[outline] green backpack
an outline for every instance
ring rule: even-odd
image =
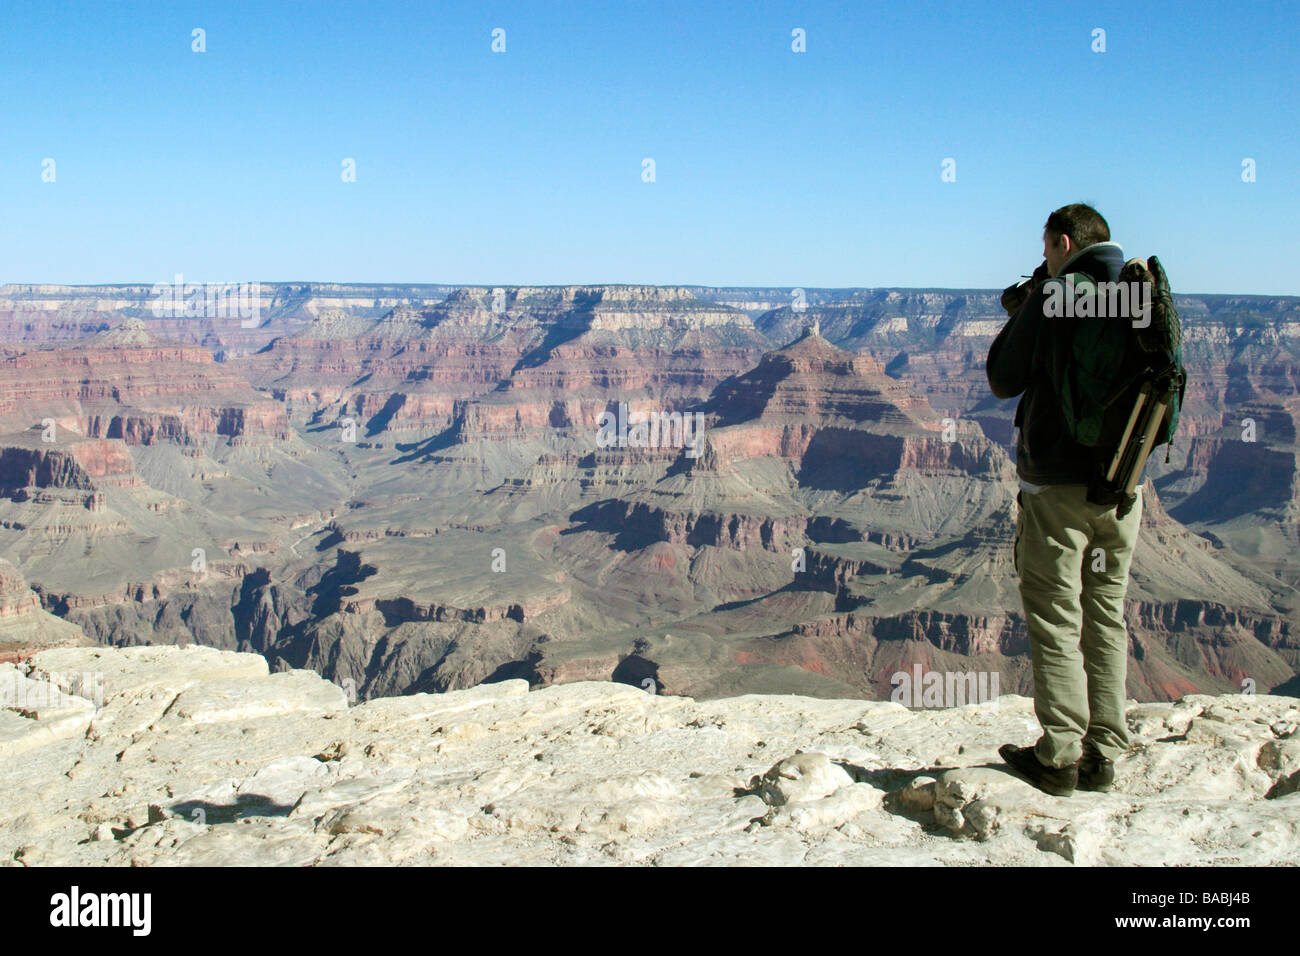
[[[1090,486],[1089,500],[1100,504],[1121,504],[1121,517],[1133,505],[1133,468],[1138,482],[1147,457],[1155,446],[1172,443],[1178,423],[1187,379],[1181,352],[1181,326],[1167,277],[1157,257],[1128,260],[1117,281],[1102,288],[1090,277],[1076,272],[1062,276],[1059,288],[1052,291],[1044,310],[1050,321],[1072,322],[1072,332],[1053,363],[1053,381],[1059,396],[1068,433],[1077,442],[1095,450],[1095,474]],[[1162,410],[1158,421],[1151,420],[1152,408]],[[1057,301],[1053,318],[1053,296]]]

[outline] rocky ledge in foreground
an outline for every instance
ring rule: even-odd
[[[580,682],[534,690],[519,679],[454,692],[378,699],[350,707],[344,690],[305,670],[269,673],[264,657],[197,647],[71,648],[45,650],[16,665],[0,665],[0,858],[11,865],[644,864],[915,864],[1295,864],[1300,856],[1300,699],[1274,696],[1189,696],[1171,704],[1134,704],[1128,711],[1135,752],[1117,765],[1116,791],[1061,799],[1044,795],[1008,772],[995,752],[1003,742],[1029,743],[1038,735],[1029,699],[1012,696],[959,709],[910,711],[897,703],[755,695],[707,701],[656,695],[618,683]]]

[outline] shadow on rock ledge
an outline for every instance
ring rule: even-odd
[[[529,692],[527,681],[509,680],[449,693],[378,699],[350,707],[342,689],[305,670],[269,674],[264,657],[199,647],[69,648],[46,650],[17,665],[0,664],[0,859],[11,865],[649,864],[972,865],[1295,864],[1300,840],[1300,699],[1274,696],[1191,696],[1170,704],[1133,704],[1127,712],[1135,749],[1117,765],[1114,792],[1050,798],[1011,774],[996,754],[1001,743],[1029,743],[1038,736],[1031,701],[1019,696],[953,710],[912,711],[890,702],[753,695],[700,702],[607,682],[560,684]],[[93,701],[52,686],[66,674],[94,674],[103,696]]]

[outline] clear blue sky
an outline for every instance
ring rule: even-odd
[[[5,3],[0,40],[0,282],[110,282],[298,280],[537,284],[627,282],[735,285],[1001,287],[1039,263],[1042,222],[1052,207],[1094,200],[1128,255],[1159,253],[1177,291],[1300,294],[1300,112],[1300,16],[1294,3],[945,3],[583,2]],[[941,183],[941,161],[956,159],[956,183]],[[1106,29],[1106,53],[1091,52],[1093,27]],[[806,30],[807,53],[791,52],[793,28]],[[657,182],[641,182],[642,158],[655,159]],[[494,27],[506,29],[506,53],[490,51]],[[205,29],[207,53],[191,52],[193,28]],[[343,159],[356,159],[357,182],[341,181]],[[1241,182],[1245,157],[1257,161],[1257,182]],[[56,182],[41,182],[43,159],[54,159]]]

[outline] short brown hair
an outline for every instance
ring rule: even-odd
[[[1110,241],[1110,233],[1108,224],[1098,211],[1091,206],[1083,203],[1075,203],[1058,208],[1050,214],[1045,224],[1045,231],[1060,235],[1069,235],[1075,247],[1082,248],[1100,242]]]

